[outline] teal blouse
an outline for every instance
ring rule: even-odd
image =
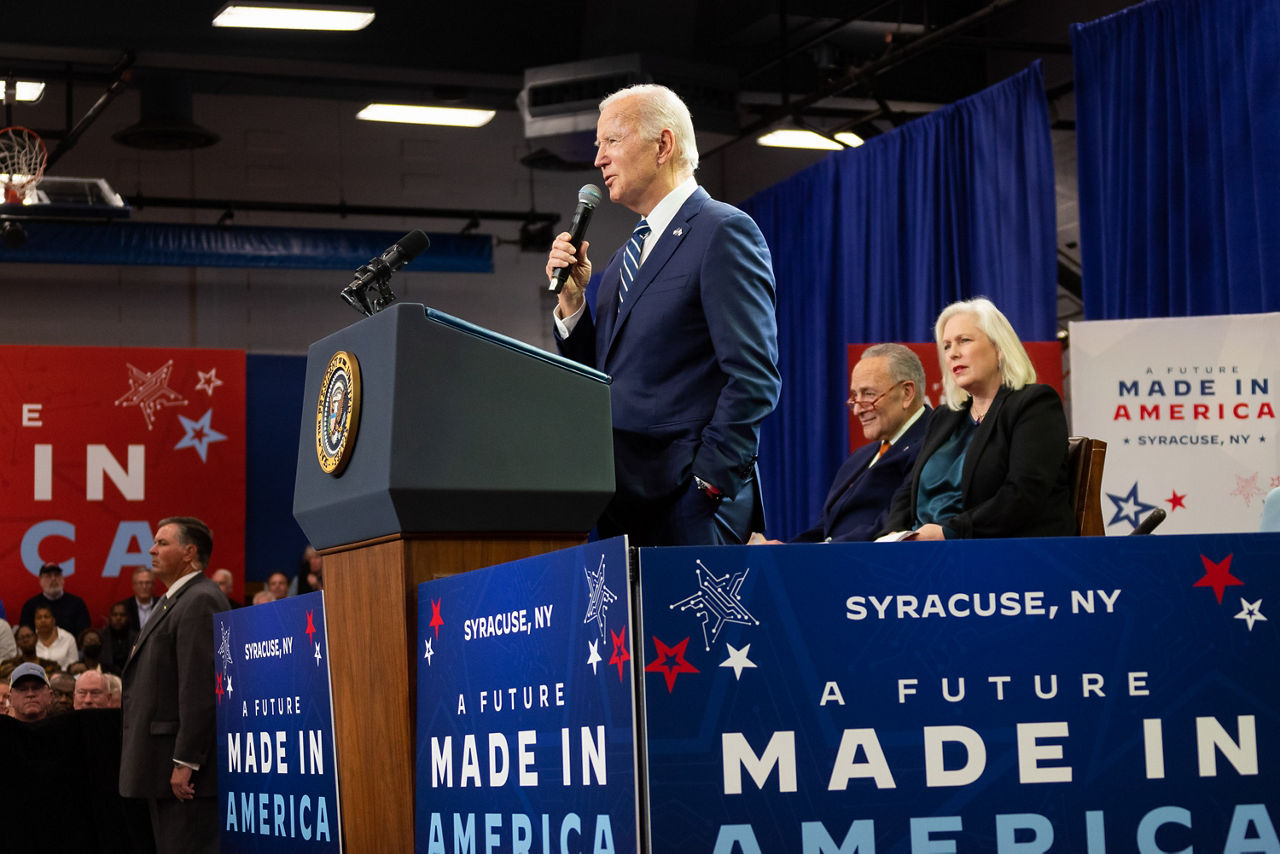
[[[972,418],[962,418],[953,433],[929,458],[922,467],[917,496],[917,528],[925,524],[939,524],[947,535],[945,521],[961,512],[963,508],[963,497],[961,489],[962,475],[966,453],[977,426]]]

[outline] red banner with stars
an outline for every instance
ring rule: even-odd
[[[245,483],[245,353],[239,350],[0,346],[0,502],[0,597],[10,622],[16,622],[23,602],[40,592],[37,573],[44,562],[62,565],[66,590],[86,600],[94,626],[103,626],[110,604],[131,595],[131,577],[136,566],[150,567],[149,548],[158,519],[183,514],[203,519],[215,534],[211,568],[228,567],[238,579],[243,575]]]

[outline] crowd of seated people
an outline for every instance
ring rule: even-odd
[[[14,708],[15,673],[22,665],[32,665],[45,675],[39,686],[33,685],[32,668],[26,668],[22,696],[34,721],[84,708],[121,708],[120,673],[138,637],[163,595],[153,593],[154,576],[149,569],[137,568],[131,578],[132,595],[111,605],[108,614],[94,622],[84,599],[65,589],[62,566],[46,563],[38,572],[40,590],[23,604],[18,619],[10,623],[0,603],[0,717],[19,717]],[[250,599],[253,605],[320,589],[323,583],[322,558],[308,545],[295,577],[279,571],[271,573],[263,589]],[[233,594],[236,580],[231,571],[222,567],[209,574],[236,608],[242,604]]]
[[[25,769],[25,784],[5,805],[16,814],[38,814],[46,805],[43,793],[57,790],[77,805],[85,821],[71,822],[40,847],[46,852],[112,852],[147,854],[156,851],[146,801],[121,797],[119,787],[122,727],[122,671],[142,631],[161,610],[162,591],[153,592],[153,573],[143,568],[132,573],[132,593],[94,620],[84,600],[65,589],[61,565],[47,564],[39,570],[40,589],[19,611],[5,613],[0,603],[0,754]],[[290,576],[275,572],[261,595],[265,602],[290,595]],[[210,574],[236,606],[234,575],[222,568]],[[304,559],[309,575],[304,590],[320,587],[319,558],[314,565]]]

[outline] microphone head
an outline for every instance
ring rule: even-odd
[[[602,194],[600,188],[592,184],[585,184],[578,190],[578,199],[579,203],[593,208],[599,204],[602,198]]]
[[[414,230],[402,237],[396,244],[405,258],[406,263],[413,259],[430,245],[430,241],[426,233],[420,230]]]

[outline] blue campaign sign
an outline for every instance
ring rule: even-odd
[[[284,852],[341,852],[340,817],[323,592],[318,592],[215,614],[217,733],[221,843],[223,854],[280,854]]]
[[[418,675],[415,849],[420,854],[453,854],[457,852],[555,852],[565,854],[637,851],[637,799],[631,603],[625,542],[621,537],[421,584],[418,597]]]
[[[1280,620],[1266,612],[1280,608],[1280,534],[641,549],[642,653],[649,821],[653,851],[754,852],[1067,852],[1280,852],[1276,823],[1280,816]]]

